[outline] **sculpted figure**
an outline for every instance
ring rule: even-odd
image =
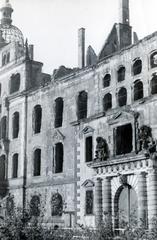
[[[109,156],[108,144],[107,144],[106,140],[101,137],[97,137],[96,141],[97,141],[95,156],[96,160],[102,161],[106,160]]]

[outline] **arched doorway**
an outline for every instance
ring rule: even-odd
[[[115,198],[115,228],[122,228],[126,225],[125,224],[135,223],[137,221],[138,215],[138,202],[137,195],[135,191],[130,185],[126,184],[125,186],[121,186],[117,192]]]

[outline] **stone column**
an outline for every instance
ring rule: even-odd
[[[143,223],[145,227],[147,224],[147,188],[146,177],[146,173],[142,172],[138,175],[138,221],[139,225],[143,225]]]
[[[112,219],[112,205],[111,190],[111,178],[109,177],[107,177],[103,179],[103,211],[104,219],[105,223],[106,221],[108,222],[109,220],[109,223]]]
[[[102,221],[102,179],[98,178],[95,181],[95,197],[94,195],[95,203],[95,221],[96,227],[100,226],[100,225]]]
[[[153,223],[153,219],[156,218],[157,214],[157,169],[151,169],[150,171],[149,169],[148,178],[148,187],[147,191],[148,197],[148,221],[149,227],[150,229],[154,227]]]

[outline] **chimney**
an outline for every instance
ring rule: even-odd
[[[34,60],[34,45],[29,45],[29,56],[30,60]]]
[[[78,67],[80,68],[84,68],[85,66],[85,30],[84,28],[80,28],[78,31]]]
[[[119,0],[119,23],[129,25],[129,0]]]

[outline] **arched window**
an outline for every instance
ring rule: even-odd
[[[80,92],[78,96],[77,109],[78,120],[79,120],[83,119],[87,117],[87,101],[88,97],[86,92],[85,91],[81,91],[83,92]]]
[[[0,156],[0,181],[4,181],[5,179],[5,155],[1,155],[3,156]]]
[[[30,203],[30,215],[33,216],[37,217],[40,216],[40,197],[36,195],[34,196],[32,196]]]
[[[3,116],[1,120],[1,139],[6,139],[7,135],[6,137],[7,133],[7,120],[6,116]]]
[[[13,155],[12,162],[12,178],[17,178],[18,176],[18,154],[17,153]]]
[[[155,52],[153,52],[150,57],[150,62],[151,68],[157,67],[157,51]]]
[[[18,91],[19,91],[20,85],[20,80],[21,78],[19,73],[15,74],[14,73],[11,77],[10,82],[10,94],[14,93]]]
[[[118,95],[118,103],[120,107],[121,107],[127,104],[127,92],[126,88],[123,87],[119,90]]]
[[[86,161],[85,159],[86,162],[91,162],[93,159],[93,140],[92,136],[88,136],[90,137],[86,137],[85,142],[85,157]]]
[[[157,75],[154,75],[151,81],[151,94],[156,94],[157,92]]]
[[[122,187],[120,192],[117,201],[118,199],[117,209],[118,219],[118,223],[116,224],[118,228],[123,228],[124,226],[124,224],[130,223],[130,224],[135,222],[137,220],[138,214],[138,202],[137,195],[135,191],[131,186],[127,184],[123,188]]]
[[[34,152],[34,171],[33,175],[36,176],[40,176],[41,172],[41,149],[36,149]]]
[[[63,159],[64,153],[63,144],[61,143],[56,143],[55,145],[55,149],[54,164],[54,173],[59,173],[63,172]]]
[[[125,80],[125,67],[121,66],[123,67],[120,67],[117,73],[118,75],[118,82],[120,82],[124,80]]]
[[[18,138],[19,130],[19,112],[15,112],[13,115],[12,122],[12,134],[13,138]]]
[[[2,57],[2,65],[3,67],[6,63],[6,58],[7,58],[5,53]]]
[[[103,101],[103,107],[105,112],[110,109],[112,108],[112,95],[109,93],[108,93],[104,96]]]
[[[10,61],[10,52],[8,52],[7,55],[7,63],[11,62]]]
[[[40,133],[41,129],[42,115],[42,109],[40,105],[36,105],[34,108],[33,115],[33,129],[35,134],[38,133]]]
[[[141,81],[137,80],[136,82],[135,80],[134,87],[134,101],[138,100],[143,98],[143,83]]]
[[[55,128],[61,127],[62,126],[63,116],[63,99],[61,98],[57,98],[55,101]]]
[[[103,79],[103,86],[104,88],[110,86],[111,76],[110,74],[106,74]]]
[[[141,73],[142,69],[142,61],[139,59],[135,61],[133,65],[133,75],[137,75]]]
[[[63,202],[62,197],[59,193],[55,193],[52,195],[51,202],[51,215],[54,216],[62,216],[63,210]]]

